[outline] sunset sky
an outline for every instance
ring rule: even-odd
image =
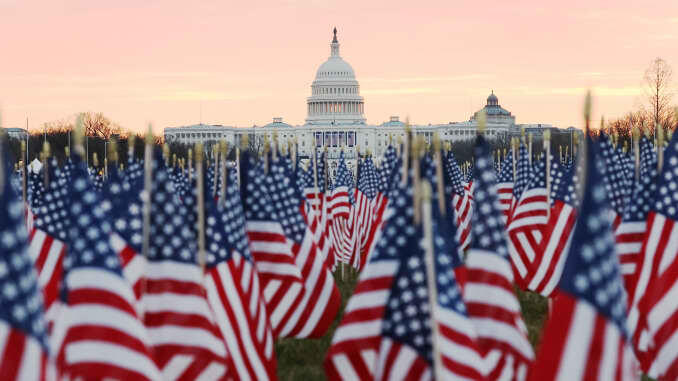
[[[360,82],[368,123],[380,124],[391,115],[409,116],[413,123],[442,123],[467,120],[473,112],[482,107],[492,88],[503,106],[515,114],[518,123],[543,122],[562,127],[582,125],[582,99],[587,88],[593,89],[595,117],[613,118],[639,106],[643,101],[642,74],[655,57],[662,57],[675,69],[674,89],[678,81],[678,0],[630,1],[423,1],[335,1],[311,0],[265,1],[191,1],[85,0],[65,1],[0,0],[0,107],[5,127],[24,127],[28,117],[30,129],[38,129],[46,122],[67,118],[80,111],[100,111],[124,127],[139,131],[150,121],[158,134],[165,127],[199,123],[209,123],[240,126],[263,125],[278,115],[291,124],[302,124],[306,115],[305,101],[317,68],[330,54],[331,29],[337,26],[342,57],[352,65]]]

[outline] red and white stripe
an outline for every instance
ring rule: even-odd
[[[386,196],[379,191],[376,196],[372,201],[372,220],[370,224],[370,228],[367,233],[367,237],[363,243],[363,247],[361,251],[361,265],[359,269],[361,271],[365,264],[369,261],[370,255],[373,251],[381,231],[383,224],[386,219],[385,216],[388,204],[388,200]]]
[[[473,212],[474,203],[473,200],[473,193],[474,189],[473,182],[464,185],[464,195],[462,196],[455,194],[452,201],[454,206],[457,225],[457,239],[460,245],[460,248],[463,252],[470,245],[471,239],[471,223]]]
[[[195,264],[168,261],[149,261],[146,267],[145,289],[141,299],[144,310],[143,321],[149,336],[155,362],[161,370],[163,379],[167,380],[222,379],[227,375],[227,353],[221,333],[216,325],[213,313],[207,302],[201,268]]]
[[[535,188],[524,191],[509,220],[509,226],[507,227],[508,237],[508,248],[512,263],[519,278],[519,283],[522,284],[526,276],[531,265],[541,253],[539,251],[543,233],[542,232],[547,222],[549,210],[549,205],[547,196],[547,192],[545,188]]]
[[[360,269],[362,266],[363,253],[365,252],[367,242],[369,239],[369,234],[374,216],[373,201],[375,200],[369,198],[359,190],[357,188],[354,193],[356,201],[351,210],[353,222],[353,234],[355,237],[355,243],[350,264],[355,268]]]
[[[63,272],[63,260],[66,250],[65,244],[61,241],[53,237],[44,231],[39,229],[33,229],[29,237],[28,255],[32,259],[37,272],[38,280],[38,284],[43,296],[43,303],[45,310],[45,316],[48,327],[52,326],[57,315],[59,303],[58,298]]]
[[[473,325],[467,316],[461,315],[452,310],[437,306],[436,316],[439,332],[438,342],[442,363],[441,370],[442,372],[441,379],[448,380],[459,379],[478,380],[485,379],[486,369],[485,361],[481,355],[477,343],[477,336]]]
[[[484,357],[489,379],[499,379],[501,375],[510,374],[515,376],[509,379],[524,379],[531,364],[534,360],[534,355],[532,347],[527,338],[527,331],[521,317],[520,306],[513,289],[513,271],[509,262],[506,258],[494,253],[478,249],[470,249],[466,262],[467,272],[467,279],[463,292],[464,300],[466,304],[469,317],[477,334],[479,347]]]
[[[332,342],[324,363],[327,378],[331,380],[346,380],[375,379],[375,368],[381,340],[382,323],[392,282],[398,267],[398,260],[387,260],[368,263],[361,274],[359,282],[346,307],[342,320],[333,337]]]
[[[47,353],[37,340],[34,337],[26,335],[23,331],[11,328],[5,321],[0,321],[0,379],[5,380],[20,380],[35,381],[48,379],[48,358]]]
[[[110,271],[93,268],[78,268],[69,271],[64,280],[68,293],[68,305],[62,306],[60,317],[56,320],[51,339],[54,351],[58,355],[57,359],[62,377],[90,379],[101,379],[107,377],[122,379],[156,380],[161,378],[161,374],[152,358],[147,330],[139,319],[134,306],[135,298],[131,288],[125,279]]]
[[[121,236],[116,233],[112,233],[109,240],[111,246],[118,256],[120,260],[123,271],[123,275],[127,280],[132,288],[137,300],[140,300],[143,292],[146,264],[147,263],[146,259],[126,242]],[[141,314],[142,308],[141,304],[138,304],[138,310]]]
[[[388,337],[382,337],[376,367],[376,371],[374,379],[379,380],[432,380],[432,372],[428,362],[423,358],[411,347],[392,340]]]
[[[324,262],[327,268],[333,270],[336,265],[334,255],[332,248],[332,241],[329,237],[330,230],[326,229],[327,215],[322,209],[312,208],[308,202],[302,202],[301,208],[301,212],[304,216],[306,222],[313,235],[313,239]]]
[[[326,266],[314,242],[312,233],[307,226],[301,245],[290,240],[297,267],[301,270],[301,274],[304,284],[302,295],[298,305],[286,321],[279,332],[278,337],[317,338],[324,335],[334,319],[341,305],[341,299],[339,291],[329,270]]]
[[[678,276],[678,229],[676,222],[659,213],[650,212],[647,223],[647,233],[641,250],[642,256],[636,289],[627,320],[628,328],[632,335],[635,351],[646,354],[640,358],[643,369],[652,377],[663,377],[668,380],[678,378]]]
[[[637,283],[642,255],[641,250],[647,226],[645,221],[624,221],[619,225],[615,231],[615,240],[616,238],[615,250],[619,258],[621,266],[621,274],[623,278],[628,298],[628,300],[633,300],[636,283]]]
[[[634,370],[634,360],[632,351],[618,327],[596,312],[595,308],[587,302],[576,300],[568,294],[562,292],[555,300],[542,340],[539,356],[531,371],[530,380],[574,381],[579,380],[636,380],[640,377]]]
[[[349,263],[354,251],[356,243],[356,237],[354,233],[354,221],[355,215],[351,214],[351,206],[348,194],[348,187],[345,186],[335,187],[327,201],[327,206],[332,219],[330,226],[332,230],[333,242],[333,246],[338,259],[344,263]]]
[[[503,221],[505,225],[508,223],[509,216],[511,211],[511,207],[513,198],[513,182],[499,182],[497,185],[497,192],[499,200],[499,208],[503,214]]]
[[[250,249],[258,272],[261,278],[264,298],[266,302],[273,331],[276,336],[285,324],[298,305],[303,295],[303,281],[300,270],[296,263],[292,250],[292,246],[285,236],[282,227],[278,222],[270,221],[246,221],[246,229],[250,244]]]
[[[549,218],[543,231],[543,236],[541,244],[537,252],[539,253],[532,264],[524,281],[528,289],[539,293],[544,296],[551,296],[560,280],[567,256],[572,237],[577,215],[576,210],[570,205],[559,200],[555,200],[554,204],[550,212]]]
[[[274,352],[274,340],[262,291],[259,276],[255,266],[245,259],[238,253],[234,252],[231,259],[208,269],[205,284],[208,301],[215,315],[216,321],[226,344],[232,366],[229,370],[229,374],[240,380],[265,380],[276,379],[276,360]]]

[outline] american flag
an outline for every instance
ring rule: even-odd
[[[471,220],[473,213],[473,191],[472,189],[473,183],[469,183],[465,186],[463,183],[463,177],[460,169],[451,150],[446,157],[446,173],[452,187],[453,196],[452,201],[456,218],[457,230],[456,228],[457,239],[460,243],[460,247],[462,251],[466,249],[470,243],[471,231]]]
[[[303,295],[296,309],[283,326],[279,333],[279,337],[316,338],[324,335],[338,312],[341,302],[339,291],[329,270],[325,265],[322,256],[314,242],[312,233],[305,221],[299,207],[301,201],[292,184],[284,162],[280,159],[271,163],[269,174],[266,179],[267,186],[271,190],[270,194],[273,208],[283,229],[286,238],[291,247],[297,267],[301,270],[301,274],[304,284]]]
[[[312,161],[308,171],[308,176],[306,182],[306,186],[304,193],[311,206],[315,209],[321,209],[323,206],[326,191],[325,186],[325,179],[326,175],[325,170],[325,156],[322,151],[317,151],[315,154],[315,176],[314,173],[313,163]],[[317,179],[317,190],[315,187],[315,182]]]
[[[499,197],[500,209],[502,212],[502,221],[506,226],[511,210],[511,206],[514,182],[513,169],[513,158],[510,153],[503,161],[501,166],[501,170],[498,176],[497,193]]]
[[[243,152],[241,160],[241,190],[240,194],[244,196],[243,203],[246,220],[246,229],[250,244],[250,248],[254,262],[261,278],[261,284],[274,335],[278,335],[298,307],[304,292],[304,285],[300,269],[297,265],[292,250],[291,243],[287,240],[271,198],[273,190],[267,185],[263,165],[256,166],[247,152]]]
[[[434,227],[443,232],[439,234],[454,242],[448,245],[457,251],[451,254],[452,264],[455,273],[457,285],[463,290],[466,280],[466,269],[464,261],[464,251],[460,241],[460,236],[458,233],[458,222],[454,202],[460,188],[463,193],[463,187],[461,184],[461,174],[451,151],[443,162],[443,188],[446,212],[446,217],[439,217]],[[439,181],[434,174],[436,164],[433,162],[430,169],[426,172],[426,175],[432,185],[434,201],[438,197],[437,192],[437,181]],[[467,228],[469,230],[465,239],[470,243],[470,221]],[[457,175],[452,175],[450,168],[456,166]],[[439,213],[438,209],[434,207],[434,213]]]
[[[336,266],[336,259],[333,244],[332,232],[330,227],[332,219],[328,207],[327,198],[329,197],[325,193],[326,178],[324,156],[320,153],[315,153],[316,157],[317,192],[316,194],[313,162],[306,173],[304,193],[307,203],[302,203],[302,211],[309,227],[313,233],[315,242],[323,257],[328,268],[333,270]]]
[[[400,160],[397,155],[396,149],[393,146],[389,145],[385,151],[384,156],[379,169],[379,192],[387,196],[391,189],[393,189],[400,166]]]
[[[561,281],[558,286],[559,294],[554,300],[550,318],[546,324],[539,353],[531,373],[531,380],[629,380],[639,378],[633,371],[633,354],[629,344],[626,326],[626,299],[617,257],[614,250],[614,239],[603,177],[601,155],[588,137],[587,142],[588,148],[585,189],[580,212]]]
[[[464,182],[467,184],[469,184],[473,182],[474,170],[474,164],[472,161],[471,163],[467,169],[467,170]]]
[[[331,227],[334,240],[334,248],[339,261],[345,263],[349,263],[356,243],[356,238],[353,233],[353,227],[354,221],[350,213],[352,207],[355,203],[354,191],[355,187],[351,171],[348,169],[342,152],[340,155],[339,163],[331,195],[328,201],[328,207],[331,212],[332,220]]]
[[[360,270],[363,267],[368,251],[371,246],[385,208],[385,204],[384,200],[379,200],[383,195],[378,192],[379,178],[377,171],[372,158],[368,156],[359,166],[357,190],[355,191],[356,202],[352,210],[354,216],[354,235],[356,235],[356,245],[352,265]]]
[[[483,137],[479,136],[474,150],[475,162],[475,198],[476,206],[473,216],[472,242],[467,255],[467,280],[464,290],[464,297],[470,318],[477,332],[479,346],[485,359],[489,379],[498,379],[500,375],[506,379],[523,380],[527,377],[527,372],[534,359],[534,354],[526,334],[526,329],[521,316],[520,306],[513,288],[513,274],[511,266],[496,188],[496,181],[492,163],[490,147]]]
[[[527,187],[532,176],[532,168],[528,151],[524,144],[520,144],[516,166],[516,176],[515,183],[512,188],[512,192],[510,212],[508,218],[508,223],[510,226],[510,221],[513,216],[516,207],[524,191]],[[510,169],[512,172],[512,166]]]
[[[41,294],[32,261],[27,252],[27,232],[23,222],[24,214],[24,206],[14,193],[9,181],[5,181],[0,200],[0,262],[0,380],[45,380],[47,375],[48,345]],[[9,168],[4,168],[4,173],[9,174]]]
[[[203,272],[197,261],[197,240],[187,223],[187,215],[192,212],[179,201],[165,165],[157,157],[154,164],[151,198],[151,223],[148,259],[145,270],[145,280],[141,300],[144,312],[143,320],[150,338],[154,360],[161,370],[163,379],[225,379],[227,368],[227,353],[223,338],[215,322],[214,314],[208,304],[203,283]]]
[[[657,175],[657,157],[647,138],[643,137],[640,142],[640,164],[641,174],[639,180],[635,185],[633,196],[626,208],[620,224],[615,231],[616,244],[615,248],[621,264],[621,272],[624,279],[625,287],[629,300],[633,301],[635,289],[639,274],[639,264],[642,258],[641,249],[646,231],[646,223],[653,196],[656,191]]]
[[[50,327],[56,318],[59,304],[58,297],[63,275],[63,259],[65,255],[69,223],[67,207],[68,206],[67,191],[68,180],[66,172],[55,167],[55,170],[49,188],[41,194],[40,200],[36,197],[39,195],[35,192],[33,201],[36,205],[34,227],[29,236],[28,254],[37,270],[39,288],[42,292],[46,318]]]
[[[517,282],[522,286],[530,265],[540,253],[539,249],[542,237],[542,233],[548,218],[549,206],[546,184],[546,164],[544,159],[535,163],[530,181],[521,196],[514,210],[507,227],[509,252],[517,277]],[[551,160],[551,177],[557,172],[559,167],[556,161]]]
[[[383,318],[375,369],[375,379],[430,379],[433,372],[433,338],[431,312],[435,308],[441,335],[437,338],[441,352],[442,364],[441,378],[458,377],[467,370],[468,363],[473,364],[470,371],[477,375],[482,365],[480,355],[475,351],[475,357],[462,357],[454,340],[462,331],[462,347],[474,343],[471,324],[464,314],[466,309],[461,301],[461,293],[455,282],[450,259],[445,247],[442,237],[438,236],[435,255],[438,295],[435,306],[430,306],[423,246],[423,236],[421,226],[415,226],[411,216],[403,218],[399,216],[395,219],[396,229],[386,232],[387,244],[379,248],[388,252],[396,253],[396,270],[389,289]]]
[[[64,271],[63,292],[64,306],[53,329],[52,340],[62,377],[93,379],[108,377],[125,379],[154,380],[161,377],[152,357],[147,333],[135,310],[135,297],[131,288],[122,275],[121,265],[118,257],[109,244],[108,237],[111,231],[109,217],[101,207],[101,198],[90,182],[83,163],[77,161],[72,180],[68,185],[68,217],[71,221],[69,229],[68,253],[64,259]]]
[[[646,233],[641,250],[642,258],[639,264],[639,275],[629,313],[628,322],[629,330],[633,336],[633,342],[638,351],[648,353],[641,360],[641,366],[650,376],[662,379],[678,379],[678,344],[676,344],[678,321],[678,280],[678,247],[676,225],[678,218],[678,192],[676,192],[678,171],[678,134],[674,134],[664,152],[663,166],[656,185],[657,189],[652,198],[650,211],[648,215]]]
[[[457,270],[464,265],[458,254],[459,250],[454,231],[454,224],[448,223],[439,213],[438,209],[432,204],[434,218],[432,222],[436,283],[438,299],[436,307],[436,315],[439,332],[438,340],[441,356],[443,372],[441,379],[468,379],[479,380],[484,379],[487,370],[477,342],[477,334],[472,322],[469,318],[467,309],[462,296],[463,290],[457,277]]]
[[[381,345],[385,314],[389,297],[400,262],[400,254],[408,254],[402,250],[407,242],[406,230],[414,235],[412,197],[412,190],[396,185],[390,198],[391,217],[385,222],[383,233],[361,274],[353,294],[348,302],[341,322],[334,335],[324,363],[327,377],[335,380],[339,379],[350,380],[378,378],[375,372]],[[427,366],[425,362],[419,361],[422,366]],[[425,322],[420,321],[420,326]]]
[[[145,279],[145,274],[147,263],[146,258],[142,255],[143,228],[141,189],[135,188],[144,184],[138,183],[133,187],[127,176],[123,177],[116,169],[111,169],[109,180],[103,192],[104,201],[102,203],[103,208],[110,211],[113,221],[113,231],[110,236],[110,243],[120,260],[124,277],[132,287],[135,297],[139,301],[142,295]],[[138,312],[142,312],[141,304],[137,303]]]
[[[225,340],[230,358],[229,376],[242,380],[257,379],[262,380],[275,379],[276,360],[274,350],[273,335],[269,321],[259,274],[252,258],[245,228],[245,220],[235,170],[231,168],[228,172],[225,198],[217,205],[209,204],[207,211],[206,238],[207,250],[207,275],[205,281],[205,286],[209,303],[215,314],[218,326]]]
[[[551,190],[550,199],[551,203],[548,220],[542,232],[542,238],[535,259],[530,265],[524,283],[528,289],[546,296],[551,296],[560,280],[571,241],[577,214],[577,167],[574,166],[560,170],[551,171]]]
[[[626,193],[632,190],[632,185],[627,182],[622,167],[622,162],[618,160],[618,156],[608,137],[602,134],[598,143],[601,153],[602,158],[605,162],[605,166],[603,170],[604,179],[607,195],[610,201],[610,212],[613,213],[613,230],[615,230],[621,221],[627,200],[630,198]]]

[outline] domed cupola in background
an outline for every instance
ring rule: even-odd
[[[512,115],[511,112],[501,107],[499,103],[498,97],[493,92],[487,97],[487,101],[486,105],[483,109],[476,112],[473,115],[470,119],[472,121],[476,121],[480,112],[480,111],[484,110],[486,117],[486,122],[491,123],[506,124],[511,125],[515,124],[515,116]]]
[[[355,77],[354,71],[350,64],[341,58],[339,49],[340,45],[337,38],[337,31],[335,27],[331,47],[331,55],[318,69],[314,80],[311,86],[312,94],[307,100],[307,114],[306,123],[310,125],[346,125],[365,124],[364,111],[364,100],[360,93],[359,84]]]

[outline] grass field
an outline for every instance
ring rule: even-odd
[[[334,331],[339,323],[345,306],[357,282],[357,273],[346,274],[344,281],[338,277],[337,281],[342,297],[342,312],[337,317],[331,328],[325,336],[319,339],[284,339],[277,341],[276,350],[278,361],[278,374],[281,380],[325,380],[322,364],[331,342]],[[547,309],[546,299],[537,294],[517,291],[524,317],[529,333],[529,338],[534,347],[538,344],[541,328],[545,320]]]

